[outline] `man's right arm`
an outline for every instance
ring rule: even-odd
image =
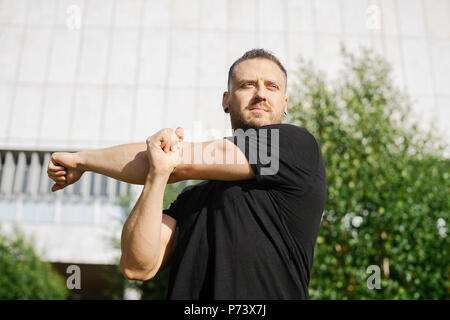
[[[158,132],[147,139],[147,154],[149,161],[149,172],[146,178],[142,192],[132,211],[128,216],[122,230],[121,241],[122,253],[120,263],[120,268],[126,278],[134,280],[147,280],[152,278],[170,259],[173,242],[173,236],[176,225],[176,221],[163,213],[163,200],[165,188],[170,175],[174,168],[181,160],[181,149],[177,145],[177,140],[171,137],[171,132],[166,129]]]

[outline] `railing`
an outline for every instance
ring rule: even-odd
[[[54,197],[62,197],[75,200],[77,199],[86,201],[102,199],[114,202],[122,196],[129,195],[130,191],[129,184],[104,176],[90,172],[85,172],[79,181],[74,184],[56,192],[52,192],[51,188],[54,183],[47,175],[47,166],[50,160],[51,152],[23,151],[0,150],[0,198],[7,199],[15,198],[19,196],[34,199]]]
[[[47,168],[52,152],[24,151],[0,150],[0,222],[67,224],[95,225],[104,226],[114,224],[123,219],[123,211],[119,206],[119,200],[124,196],[131,196],[138,186],[129,184],[101,175],[86,171],[78,182],[55,192],[50,191],[54,183],[47,175]]]

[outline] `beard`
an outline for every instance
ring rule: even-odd
[[[245,131],[249,129],[256,129],[266,124],[261,124],[255,121],[250,120],[246,120],[242,117],[238,116],[232,120],[232,125],[233,129],[241,129]]]
[[[277,123],[281,123],[282,117],[278,121],[272,112],[273,110],[269,109],[268,114],[264,113],[265,114],[252,113],[254,114],[248,114],[247,110],[243,112],[238,112],[236,113],[230,110],[230,117],[233,130],[240,129],[244,130],[251,129],[256,129],[263,126]]]

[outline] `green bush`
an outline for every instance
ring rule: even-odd
[[[65,281],[57,272],[53,270],[50,263],[42,261],[36,253],[32,245],[25,240],[21,232],[16,228],[12,237],[8,237],[4,234],[0,234],[0,299],[24,299],[28,300],[41,299],[66,299],[68,292]]]
[[[449,159],[444,156],[445,144],[435,132],[429,131],[425,132],[411,116],[409,99],[393,86],[390,76],[390,66],[381,58],[364,49],[357,57],[342,48],[344,67],[336,81],[328,81],[323,73],[315,69],[311,63],[301,62],[289,109],[292,123],[304,126],[315,136],[322,149],[327,173],[327,202],[316,246],[309,293],[312,299],[449,299],[449,239],[446,226],[449,216],[450,172]],[[381,289],[368,289],[367,279],[372,274],[365,272],[370,265],[378,265],[381,271]]]

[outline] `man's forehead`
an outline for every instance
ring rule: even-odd
[[[267,78],[273,80],[277,80],[281,81],[284,80],[284,74],[280,67],[274,62],[268,59],[262,58],[255,58],[240,62],[239,64],[235,66],[233,78],[238,81],[242,79],[250,80],[254,78],[260,77]]]

